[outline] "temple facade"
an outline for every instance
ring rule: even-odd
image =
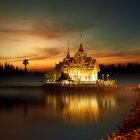
[[[82,43],[80,43],[80,46],[78,50],[73,57],[70,56],[69,49],[69,44],[68,47],[68,51],[67,55],[63,60],[63,61],[56,65],[62,66],[61,67],[61,71],[64,71],[62,72],[68,74],[71,79],[71,80],[75,81],[86,82],[96,82],[98,79],[98,72],[100,71],[99,66],[95,58],[94,60],[93,58],[88,56],[86,52],[84,51]]]

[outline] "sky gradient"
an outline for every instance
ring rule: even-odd
[[[35,0],[1,0],[0,3],[0,63],[8,62],[16,66],[23,67],[22,60],[25,59],[29,59],[30,69],[48,68],[52,67],[66,56],[67,52],[67,40],[71,41],[70,42],[70,51],[71,57],[78,50],[81,40],[80,35],[82,31],[83,37],[82,41],[84,49],[88,54],[90,56],[97,59],[99,63],[117,63],[136,62],[140,62],[140,0]]]

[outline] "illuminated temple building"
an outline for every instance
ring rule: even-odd
[[[68,45],[68,51],[67,55],[63,60],[63,61],[56,65],[56,70],[58,66],[59,68],[60,66],[60,70],[62,73],[60,77],[65,77],[63,78],[68,77],[70,77],[71,80],[76,81],[92,82],[96,82],[98,78],[99,67],[97,62],[96,59],[93,58],[88,56],[86,52],[84,51],[82,43],[80,43],[80,46],[77,53],[72,57],[70,56],[69,49],[69,42]],[[62,75],[63,73],[63,76]]]

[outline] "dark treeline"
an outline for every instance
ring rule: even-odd
[[[124,85],[135,84],[139,84],[140,82],[140,63],[129,63],[125,64],[116,64],[100,65],[100,72],[98,74],[98,78],[101,79],[107,80],[107,74],[110,77],[108,77],[111,81],[113,79],[117,81],[117,84]]]
[[[125,64],[110,64],[106,65],[102,64],[100,66],[100,73],[121,73],[119,74],[124,73],[140,73],[140,64],[138,63],[129,63]]]
[[[4,64],[0,64],[0,86],[4,86],[7,85],[5,86],[9,85],[7,86],[14,85],[40,85],[42,82],[43,77],[44,79],[43,73],[39,72],[28,71],[27,69],[27,71],[24,69],[18,68],[20,67],[15,67],[15,66],[11,64],[6,63]]]
[[[20,68],[17,66],[16,67],[13,65],[6,62],[5,64],[1,64],[0,62],[0,74],[23,74],[21,73],[25,74],[23,73],[27,74],[36,73],[42,73],[38,71],[30,71]]]
[[[1,64],[0,62],[0,72],[1,74],[8,73],[21,73],[25,72],[25,71],[18,67],[14,67],[14,65],[10,64],[9,64],[6,62],[5,64]]]
[[[136,63],[129,63],[125,64],[115,64],[103,65],[105,64],[100,65],[100,72],[98,73],[98,77],[99,79],[103,79],[103,73],[104,75],[104,80],[107,80],[107,75],[109,75],[108,77],[110,80],[115,79],[120,84],[136,84],[140,83],[140,64]],[[27,71],[18,67],[15,67],[11,64],[6,63],[4,64],[0,64],[0,85],[4,84],[7,85],[13,84],[28,83],[42,83],[42,79],[44,79],[44,73],[37,71],[39,72],[32,71],[28,71],[28,68]]]
[[[136,73],[139,73],[140,71],[140,64],[138,63],[128,63],[126,64],[106,64],[108,65],[101,64],[100,67],[100,73],[134,73],[132,72]],[[0,73],[23,73],[27,72],[25,73],[31,73],[28,71],[26,72],[25,70],[18,67],[14,67],[12,64],[8,64],[7,61],[5,64],[1,64],[0,62]]]
[[[13,65],[6,62],[5,64],[1,64],[0,62],[0,74],[28,74],[37,73],[35,74],[40,73],[42,72],[36,71],[28,71],[27,69],[27,71],[24,69],[22,69],[17,66],[16,67]]]

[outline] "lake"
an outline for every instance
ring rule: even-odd
[[[49,91],[39,88],[0,88],[0,140],[57,140],[55,139],[64,140],[92,140],[96,139],[105,138],[107,134],[109,134],[112,132],[118,132],[117,127],[121,124],[122,120],[127,114],[132,107],[132,106],[140,96],[140,93],[137,91],[111,91],[107,92],[99,91],[77,91],[73,92],[69,91],[54,91],[56,92]]]

